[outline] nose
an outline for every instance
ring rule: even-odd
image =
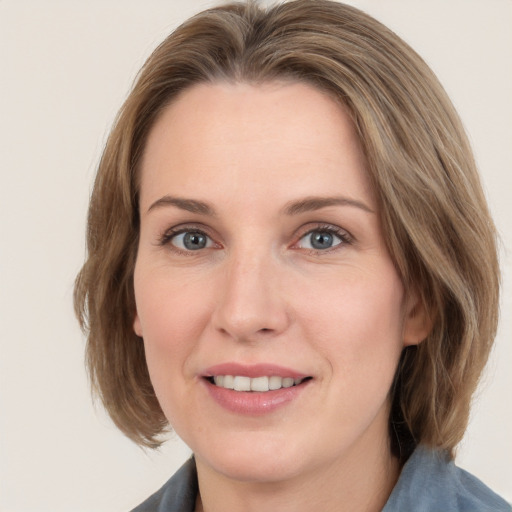
[[[222,277],[218,285],[218,302],[212,318],[215,329],[237,341],[250,342],[276,337],[287,329],[290,319],[288,306],[282,284],[282,270],[278,262],[267,253],[261,253],[257,254],[253,251],[245,251],[231,257],[226,263]]]

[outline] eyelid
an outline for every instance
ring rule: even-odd
[[[193,223],[191,224],[182,224],[166,229],[158,238],[158,246],[167,247],[172,250],[179,253],[189,255],[201,252],[201,250],[194,251],[182,249],[172,244],[172,240],[179,235],[189,232],[199,233],[207,237],[213,244],[215,248],[220,248],[220,244],[214,240],[214,238],[209,229],[205,226],[200,224]],[[210,249],[213,247],[206,247],[203,249]]]
[[[291,248],[306,251],[312,254],[325,254],[342,249],[347,245],[351,245],[355,242],[355,238],[347,230],[336,225],[323,222],[310,222],[299,229]],[[222,244],[218,243],[208,227],[196,222],[190,224],[181,224],[167,229],[159,236],[157,245],[164,247],[169,247],[172,251],[189,256],[198,254],[205,250],[214,248],[218,249],[222,248]],[[213,247],[206,247],[201,250],[194,251],[181,249],[171,243],[173,238],[179,235],[188,232],[195,232],[203,234],[213,243]],[[325,231],[339,238],[341,242],[332,247],[325,249],[304,248],[298,247],[299,242],[306,236],[316,231]]]
[[[301,250],[307,251],[313,254],[324,254],[339,250],[348,245],[352,245],[355,240],[354,238],[347,230],[335,225],[326,223],[308,223],[299,230],[299,233],[292,247]],[[325,249],[304,248],[298,247],[299,242],[305,237],[315,232],[323,232],[327,232],[339,238],[341,242],[329,248]]]

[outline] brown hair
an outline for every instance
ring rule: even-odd
[[[93,389],[98,393],[116,425],[135,442],[153,448],[161,443],[160,435],[168,426],[150,382],[142,342],[133,332],[134,303],[133,276],[139,231],[137,169],[149,132],[160,112],[183,90],[197,83],[227,80],[255,83],[286,79],[307,82],[331,94],[349,108],[365,150],[370,178],[377,194],[387,245],[406,288],[418,291],[434,325],[426,341],[403,351],[392,391],[391,431],[394,451],[404,459],[418,442],[452,451],[466,429],[470,402],[493,342],[497,325],[499,281],[495,234],[468,141],[455,110],[432,71],[412,49],[385,26],[355,8],[326,0],[296,0],[264,9],[253,3],[235,3],[204,11],[186,22],[160,44],[145,64],[113,127],[100,163],[90,203],[87,238],[88,257],[75,283],[75,309],[88,338],[86,357]]]

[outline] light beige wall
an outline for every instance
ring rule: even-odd
[[[194,0],[90,0],[0,0],[0,467],[0,512],[126,511],[162,484],[189,453],[178,441],[169,443],[160,455],[147,456],[118,433],[101,411],[93,411],[83,368],[83,340],[73,318],[71,300],[73,279],[83,259],[85,214],[94,171],[108,129],[134,75],[150,51],[178,22],[213,2]],[[351,2],[381,19],[416,48],[437,72],[460,111],[471,138],[482,171],[484,182],[503,240],[504,289],[502,322],[496,349],[476,404],[470,429],[460,451],[459,462],[512,502],[512,404],[509,393],[512,388],[512,200],[512,120],[512,2],[504,0],[355,0]]]

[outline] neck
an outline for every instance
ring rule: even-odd
[[[234,512],[258,512],[262,510],[278,510],[282,512],[304,512],[314,510],[345,512],[377,512],[382,510],[398,478],[400,469],[398,461],[390,452],[388,440],[379,446],[362,446],[362,450],[353,450],[322,468],[313,468],[308,472],[284,481],[256,482],[237,481],[219,473],[199,459],[197,463],[200,493],[197,503],[196,512],[223,512],[227,510]]]

